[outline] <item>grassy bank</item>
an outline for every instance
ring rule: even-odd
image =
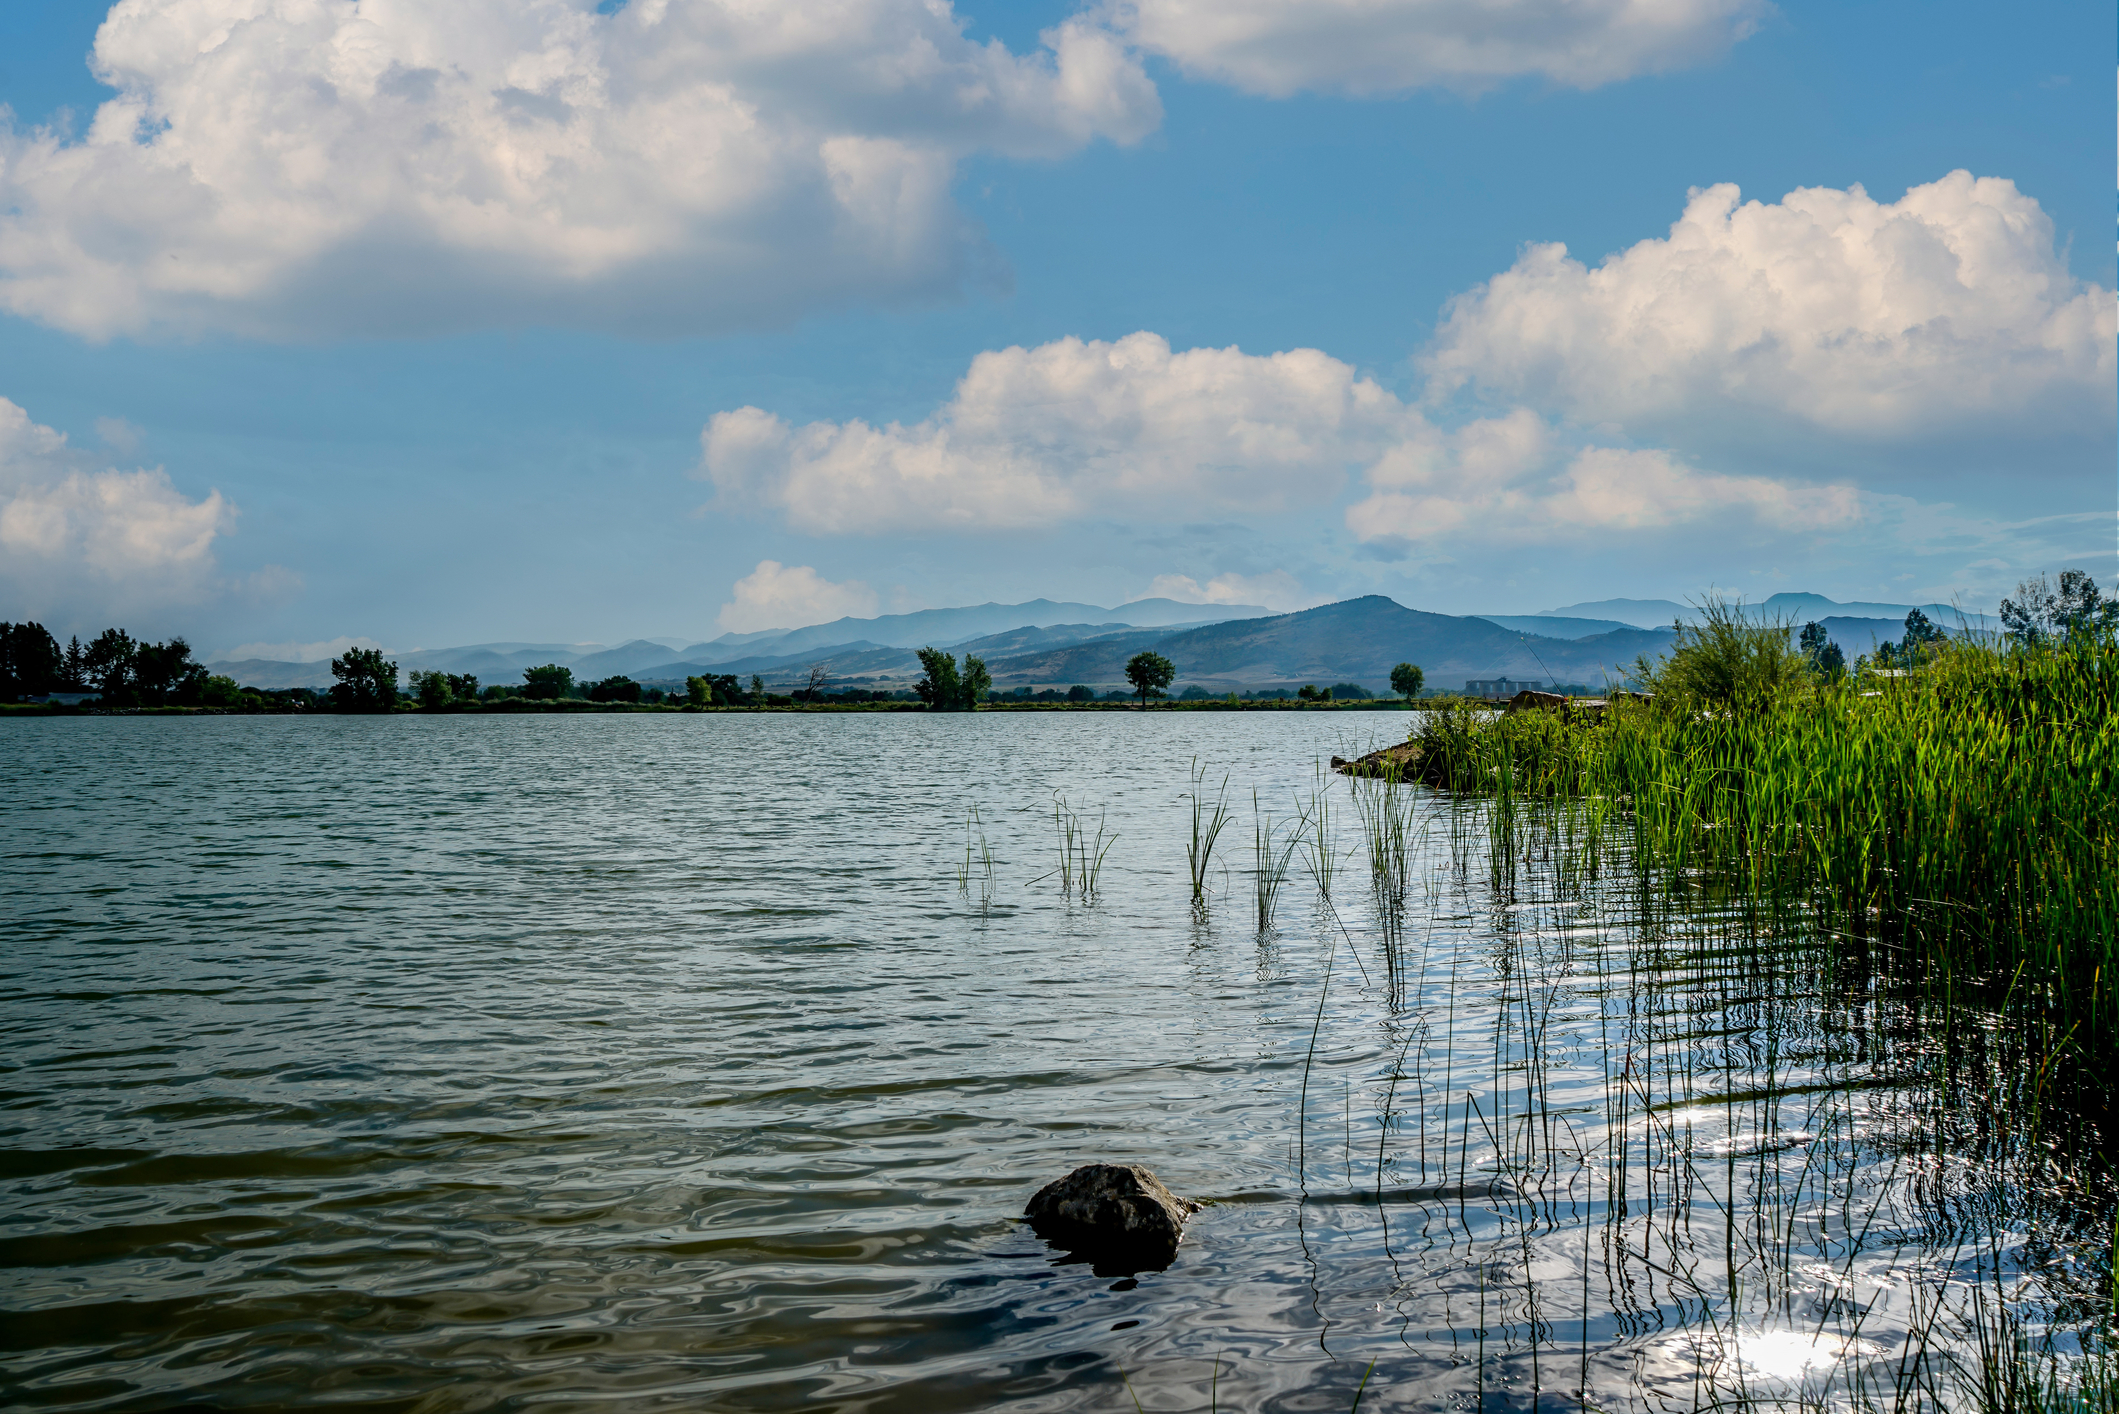
[[[1433,714],[1419,731],[1421,774],[1434,784],[1498,797],[1565,797],[1581,804],[1583,840],[1623,841],[1672,881],[1705,873],[1772,906],[1801,906],[1850,939],[1890,939],[1938,985],[1991,989],[2032,1008],[2062,1053],[2105,1058],[2119,1041],[2114,975],[2119,946],[2119,649],[2109,637],[2038,649],[1952,644],[1908,677],[1780,681],[1769,691],[1709,697],[1683,692],[1646,703],[1619,702],[1601,722],[1556,712],[1521,712],[1488,722],[1463,709]]]

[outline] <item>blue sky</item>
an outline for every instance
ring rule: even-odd
[[[816,33],[759,37],[695,0],[602,17],[568,0],[470,0],[454,33],[404,17],[411,6],[262,0],[128,0],[106,33],[105,69],[141,107],[119,124],[89,63],[107,5],[19,0],[0,10],[0,95],[15,117],[0,154],[0,410],[0,593],[59,631],[185,632],[207,650],[367,638],[396,648],[501,639],[616,641],[1035,595],[1112,604],[1153,592],[1294,607],[1372,591],[1439,612],[1525,612],[1600,597],[1682,597],[1708,587],[1988,605],[2025,573],[2079,563],[2108,582],[2115,564],[2111,197],[2115,20],[2110,4],[1992,7],[1723,2],[1512,6],[1590,15],[1580,34],[1518,33],[1476,7],[1398,0],[1331,30],[1291,0],[1246,0],[1264,42],[1222,44],[1184,0],[1116,7],[960,4],[960,42],[908,0],[785,5]],[[313,101],[321,46],[311,23],[365,58],[373,101]],[[418,105],[454,101],[460,74],[470,123],[403,176]],[[733,150],[708,97],[732,93],[771,143],[701,178],[698,152]],[[618,26],[654,21],[690,36],[660,73]],[[549,142],[558,162],[507,187],[519,142]],[[1670,237],[1695,191],[1728,183],[1743,196],[1695,202],[1692,245]],[[849,209],[878,224],[850,242],[818,231]],[[1676,14],[1671,33],[1640,39],[1628,14]],[[967,73],[1004,96],[967,109]],[[861,88],[886,60],[895,86]]]

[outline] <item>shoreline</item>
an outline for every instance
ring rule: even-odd
[[[201,706],[103,708],[86,705],[0,704],[0,718],[184,716],[246,716],[287,717],[635,714],[693,715],[795,713],[823,714],[850,713],[970,716],[963,712],[932,713],[924,704],[903,702],[861,703],[806,703],[701,707],[688,704],[600,703],[571,699],[555,700],[505,699],[496,703],[454,704],[437,709],[401,706],[386,712],[345,712],[329,708],[268,710]],[[1144,707],[1136,703],[1086,703],[988,702],[974,709],[974,713],[1175,712],[1367,712],[1404,713],[1435,710],[1454,704],[1458,699],[1423,699],[1418,706],[1385,699],[1325,703],[1294,700],[1157,702]]]

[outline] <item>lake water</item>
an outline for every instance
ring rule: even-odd
[[[1566,878],[1531,836],[1497,869],[1481,811],[1410,789],[1383,803],[1405,827],[1407,868],[1379,902],[1352,783],[1322,777],[1320,762],[1403,734],[1394,713],[25,719],[0,723],[5,1137],[0,1181],[0,1397],[23,1408],[471,1410],[1348,1410],[1460,1407],[1690,1410],[1712,1390],[1842,1401],[1848,1389],[1936,1391],[1968,1348],[1952,1331],[2002,1273],[2033,1335],[2077,1266],[2068,1194],[2014,1186],[1919,1012],[1823,940],[1758,940],[1759,921],[1703,895],[1672,912],[1627,877]],[[1168,1270],[1125,1276],[1062,1260],[1016,1220],[1039,1184],[1091,1160],[1147,1163],[1178,1193],[1208,1202]],[[1322,784],[1337,871],[1327,900],[1298,852],[1269,928],[1256,917],[1252,791],[1281,829]],[[1089,901],[1056,875],[1055,793],[1117,835]],[[1193,757],[1237,809],[1194,909],[1187,866]]]

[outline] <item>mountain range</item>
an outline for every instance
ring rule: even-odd
[[[839,686],[906,687],[920,675],[915,648],[930,645],[983,658],[998,687],[1120,686],[1126,659],[1150,647],[1177,666],[1177,688],[1194,684],[1215,692],[1352,681],[1383,692],[1395,662],[1419,663],[1431,688],[1456,690],[1472,679],[1499,677],[1600,687],[1625,676],[1638,657],[1666,652],[1674,636],[1669,622],[1692,611],[1669,600],[1606,600],[1535,615],[1453,616],[1410,609],[1380,595],[1363,597],[1278,616],[1256,606],[1206,606],[1151,599],[1110,608],[1045,600],[944,609],[721,637],[687,645],[676,639],[635,639],[619,645],[506,642],[392,653],[402,669],[472,673],[488,684],[519,681],[526,667],[558,662],[583,682],[617,675],[666,686],[702,674],[757,675],[776,687],[805,681],[817,667]],[[1818,595],[1780,594],[1749,609],[1798,622],[1818,621],[1850,656],[1902,635],[1907,605],[1840,604]],[[329,664],[249,659],[209,663],[211,670],[263,688],[329,686]],[[1987,618],[1929,604],[1919,608],[1944,626],[1986,628]]]
[[[1842,603],[1813,593],[1782,592],[1743,606],[1746,617],[1763,620],[1782,619],[1799,625],[1832,617],[1888,620],[1902,626],[1904,618],[1916,607],[1932,621],[1954,632],[1963,628],[1992,632],[2000,627],[1990,616],[1939,603],[1914,605],[1859,601]],[[1693,606],[1666,600],[1612,599],[1572,605],[1510,620],[1512,627],[1543,619],[1593,619],[1645,628],[1667,628],[1679,619],[1690,619],[1697,611]]]

